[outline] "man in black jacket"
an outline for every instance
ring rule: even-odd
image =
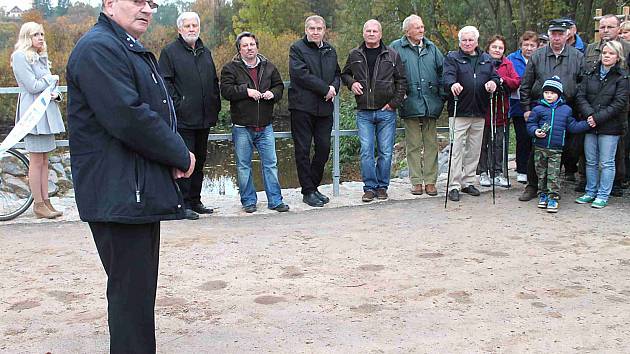
[[[342,81],[354,93],[357,104],[357,124],[361,149],[361,166],[362,178],[364,183],[362,201],[371,202],[375,197],[379,199],[388,199],[387,190],[389,185],[392,154],[396,130],[396,110],[405,98],[406,84],[404,66],[400,57],[396,51],[382,42],[382,26],[377,20],[371,19],[364,24],[363,31],[364,42],[358,47],[351,50],[348,57],[342,73]],[[378,156],[375,162],[374,153],[375,148],[374,140],[376,134]]]
[[[305,22],[305,36],[291,45],[289,56],[289,63],[290,85],[288,94],[291,117],[291,129],[295,147],[295,157],[299,181],[302,188],[303,200],[306,204],[315,207],[320,207],[329,202],[329,198],[318,191],[318,187],[322,180],[324,168],[330,153],[330,137],[333,121],[333,101],[340,88],[340,70],[335,49],[328,43],[323,40],[326,27],[324,19],[315,15],[307,18]],[[312,141],[314,145],[314,154],[312,160],[309,153]]]
[[[141,2],[105,0],[97,24],[79,40],[71,54],[67,65],[69,141],[76,202],[81,220],[88,222],[102,263],[107,275],[108,316],[111,353],[154,353],[156,349],[155,338],[154,309],[157,286],[160,234],[160,220],[183,219],[182,197],[173,178],[190,176],[195,166],[195,158],[176,131],[176,119],[173,104],[158,72],[156,58],[137,40],[147,29],[157,5],[151,1]]]
[[[255,35],[249,32],[243,32],[237,36],[236,43],[238,54],[222,68],[220,86],[223,97],[230,101],[230,109],[232,124],[232,133],[237,165],[239,190],[241,203],[245,212],[251,213],[256,211],[257,195],[254,186],[252,170],[252,158],[254,146],[258,150],[263,172],[263,181],[266,194],[268,208],[280,212],[285,212],[289,210],[289,206],[283,203],[278,176],[274,133],[272,125],[274,104],[280,101],[282,97],[284,86],[282,79],[276,67],[263,56],[258,53],[258,41]]]
[[[526,121],[532,109],[542,97],[544,81],[553,76],[558,76],[562,81],[564,89],[563,96],[569,106],[574,107],[574,102],[583,68],[584,58],[583,54],[572,46],[566,44],[568,36],[567,32],[570,25],[565,19],[550,20],[548,31],[550,41],[548,45],[534,52],[527,64],[521,83],[520,92],[520,102]],[[528,201],[537,197],[538,191],[537,183],[538,179],[534,166],[533,151],[528,161],[527,174],[528,183],[523,193],[519,198],[520,201]],[[566,153],[562,153],[565,166],[565,173],[567,168]],[[573,144],[565,143],[565,152]],[[567,141],[574,141],[567,135]]]
[[[496,72],[490,56],[478,48],[479,31],[472,26],[466,26],[461,29],[458,34],[460,50],[449,52],[445,59],[443,69],[443,82],[446,90],[452,94],[448,103],[449,116],[453,117],[451,124],[453,131],[453,146],[451,168],[451,177],[448,194],[449,200],[460,201],[459,191],[475,196],[479,196],[481,192],[473,185],[476,181],[476,171],[479,160],[485,120],[485,115],[490,103],[490,96],[496,89],[500,79]],[[454,112],[454,98],[458,98],[457,112]]]
[[[207,153],[207,141],[210,127],[216,124],[221,105],[217,74],[210,50],[206,48],[199,37],[200,29],[200,20],[198,14],[194,12],[184,12],[177,18],[178,38],[163,49],[159,59],[160,69],[169,92],[174,102],[178,120],[178,131],[184,140],[189,149],[194,152],[197,164],[191,178],[178,180],[178,184],[184,196],[186,218],[191,220],[198,219],[198,214],[211,214],[214,210],[203,205],[200,197],[203,179],[203,169]]]

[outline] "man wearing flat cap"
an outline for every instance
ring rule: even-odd
[[[568,105],[572,106],[577,92],[577,88],[583,64],[583,54],[573,47],[567,44],[569,25],[564,19],[550,20],[548,29],[549,45],[534,52],[526,67],[525,73],[522,79],[520,90],[520,101],[526,121],[532,109],[542,97],[542,87],[545,80],[553,76],[558,76],[563,83],[564,89],[563,96]],[[528,164],[528,184],[518,200],[529,201],[537,196],[537,177],[533,163],[533,155],[531,155]]]

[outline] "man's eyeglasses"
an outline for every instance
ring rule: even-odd
[[[158,4],[151,0],[128,0],[134,3],[134,5],[135,5],[140,8],[144,8],[147,3],[152,10],[157,10],[159,6]]]

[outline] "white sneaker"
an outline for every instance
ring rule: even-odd
[[[490,179],[487,174],[487,173],[483,172],[485,173],[481,173],[479,180],[481,186],[487,187],[491,186],[492,183]]]
[[[517,182],[524,184],[528,183],[527,182],[527,176],[526,174],[518,173],[517,176]]]
[[[508,182],[506,178],[502,176],[498,176],[496,177],[495,178],[495,185],[497,186],[504,187],[508,187]]]

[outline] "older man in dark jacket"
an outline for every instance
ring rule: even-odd
[[[101,260],[108,277],[107,290],[110,338],[110,352],[115,353],[155,353],[154,309],[157,286],[160,233],[160,220],[183,219],[183,199],[173,178],[189,176],[194,168],[195,160],[176,130],[176,118],[172,102],[158,71],[156,58],[137,40],[146,30],[157,5],[151,1],[139,5],[130,1],[105,0],[97,24],[78,41],[70,56],[67,66],[69,139],[76,202],[81,220],[88,222]]]
[[[364,42],[350,52],[342,73],[342,79],[355,96],[357,107],[357,124],[361,149],[361,166],[362,178],[364,183],[362,201],[371,202],[375,197],[379,199],[387,199],[387,189],[389,185],[392,154],[396,130],[396,109],[401,105],[406,93],[406,84],[404,66],[400,57],[396,51],[382,43],[382,26],[377,20],[370,19],[364,24],[363,31]],[[375,134],[378,154],[376,162],[374,156],[375,147],[374,140]]]
[[[201,201],[201,193],[203,178],[203,169],[207,154],[207,142],[210,128],[216,124],[221,105],[217,75],[210,49],[205,47],[203,41],[199,38],[200,28],[200,18],[196,12],[184,12],[177,18],[178,38],[163,49],[159,59],[160,69],[169,93],[173,100],[178,118],[178,131],[191,151],[195,154],[196,162],[195,170],[190,178],[178,179],[178,184],[184,197],[186,218],[193,220],[198,219],[198,214],[209,214],[213,212],[213,208],[205,207]]]
[[[254,186],[251,162],[254,146],[258,151],[262,165],[264,186],[267,197],[267,208],[281,212],[289,211],[289,206],[283,203],[278,176],[274,133],[272,125],[274,104],[281,100],[284,87],[282,79],[279,72],[275,66],[263,56],[258,53],[258,40],[254,34],[249,32],[243,32],[237,36],[236,43],[238,53],[233,60],[225,65],[221,72],[221,92],[224,98],[230,101],[230,109],[232,124],[232,133],[237,164],[239,190],[241,203],[245,212],[251,213],[256,211],[257,195]]]
[[[534,52],[527,64],[525,72],[521,81],[520,94],[520,103],[524,113],[525,120],[527,120],[531,110],[543,96],[542,88],[545,81],[553,76],[557,76],[561,79],[564,88],[563,97],[569,106],[573,107],[583,67],[583,54],[572,46],[566,44],[569,25],[564,19],[550,21],[548,31],[550,41],[548,45]],[[523,193],[518,200],[527,201],[537,197],[537,189],[538,177],[535,172],[533,153],[531,153],[529,158],[527,171],[528,175],[528,183]]]
[[[453,142],[451,169],[451,178],[449,184],[448,199],[455,201],[460,201],[459,191],[475,196],[479,196],[480,192],[475,186],[477,165],[479,161],[486,113],[491,95],[497,88],[500,78],[496,72],[490,56],[478,48],[479,31],[473,26],[466,26],[460,30],[458,35],[460,50],[449,52],[445,59],[443,69],[443,82],[445,89],[451,93],[448,105],[449,115],[454,117],[451,123]],[[454,112],[455,99],[457,99],[457,111]]]
[[[330,137],[333,121],[333,101],[340,88],[340,70],[337,60],[336,50],[328,43],[323,40],[326,28],[325,20],[321,17],[315,15],[307,18],[305,22],[305,36],[291,45],[289,56],[290,87],[288,91],[289,107],[291,114],[291,130],[295,147],[295,157],[299,181],[302,188],[303,200],[306,204],[315,207],[320,207],[329,202],[329,198],[318,191],[318,187],[322,180],[324,168],[330,153]],[[311,160],[311,143],[314,143],[314,153]]]

